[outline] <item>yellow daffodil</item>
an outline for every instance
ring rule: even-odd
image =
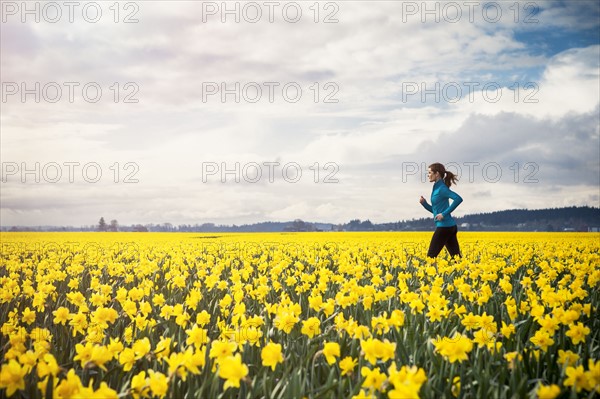
[[[225,379],[224,388],[226,390],[231,387],[240,387],[240,382],[249,372],[248,368],[243,362],[239,353],[234,356],[228,356],[220,360],[219,365],[218,373],[219,377]]]
[[[270,342],[262,348],[261,353],[262,365],[266,367],[271,367],[274,372],[277,364],[282,363],[284,360],[282,353],[282,348],[281,344],[274,343]]]
[[[25,389],[25,382],[24,377],[27,373],[27,370],[22,367],[18,362],[14,360],[10,360],[7,364],[3,364],[0,369],[0,389],[6,389],[7,396],[12,396],[16,391]]]
[[[323,354],[326,358],[328,364],[331,365],[335,363],[337,357],[340,357],[340,347],[338,343],[336,342],[324,342]]]

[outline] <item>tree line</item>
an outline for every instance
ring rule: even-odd
[[[115,219],[107,223],[102,216],[97,224],[80,227],[67,226],[11,227],[3,227],[2,231],[62,231],[137,232],[305,232],[332,231],[432,231],[435,227],[431,217],[382,223],[374,223],[369,220],[353,219],[346,223],[339,224],[320,222],[309,222],[298,219],[286,222],[263,222],[251,224],[234,225],[219,225],[212,223],[181,224],[175,225],[171,223],[122,225]],[[455,218],[462,230],[481,231],[595,231],[600,228],[600,208],[584,206],[529,210],[517,209],[465,215]]]

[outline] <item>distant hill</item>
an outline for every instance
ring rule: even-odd
[[[567,207],[563,208],[532,210],[510,210],[481,214],[475,214],[469,215],[459,218],[460,223],[468,223],[474,226],[478,225],[491,226],[518,226],[522,225],[537,226],[541,230],[562,230],[571,228],[579,231],[594,227],[600,227],[600,208],[584,207]]]
[[[472,214],[455,218],[461,229],[468,231],[600,231],[600,208],[585,207],[569,207],[533,210],[519,209],[498,211],[487,213]],[[368,220],[355,219],[343,224],[336,224],[320,222],[308,222],[298,219],[287,222],[264,222],[252,224],[236,225],[216,225],[212,223],[173,225],[171,223],[123,226],[118,226],[119,231],[181,232],[301,232],[324,231],[431,231],[435,228],[432,217],[376,224]],[[26,227],[18,226],[8,227],[4,226],[1,231],[98,231],[98,226],[73,227],[51,226]]]
[[[569,207],[533,210],[518,209],[466,215],[454,218],[463,230],[484,231],[597,231],[600,227],[600,208],[586,207]],[[419,230],[431,225],[431,219],[427,218],[405,222],[408,229]]]

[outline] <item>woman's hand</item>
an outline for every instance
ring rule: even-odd
[[[443,215],[440,212],[437,216],[436,214],[435,220],[440,221],[444,219]]]
[[[419,200],[419,201],[421,204],[426,203],[426,200],[422,195]]]

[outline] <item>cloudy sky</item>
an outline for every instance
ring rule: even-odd
[[[600,206],[600,7],[597,1],[545,1],[509,2],[314,1],[236,2],[152,1],[63,3],[2,1],[1,46],[1,225],[92,225],[101,217],[121,223],[199,223],[236,224],[297,219],[339,223],[358,218],[380,223],[428,216],[418,202],[419,196],[429,197],[432,185],[423,178],[428,164],[440,161],[461,177],[455,190],[465,199],[454,215],[518,208],[534,209],[578,205]]]

